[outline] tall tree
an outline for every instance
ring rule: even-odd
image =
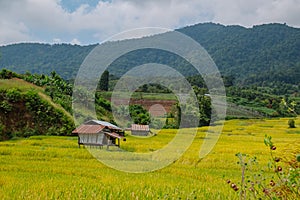
[[[109,73],[106,69],[101,76],[99,83],[99,89],[103,91],[108,91],[109,81]]]

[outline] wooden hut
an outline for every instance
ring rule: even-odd
[[[141,136],[145,136],[149,135],[150,131],[151,133],[149,126],[150,125],[142,125],[136,124],[132,124],[131,127],[131,133],[132,135]]]
[[[120,146],[120,139],[124,138],[124,131],[120,128],[108,122],[96,120],[90,120],[81,125],[72,132],[73,134],[77,134],[78,136],[78,144],[80,148],[80,145],[94,146],[98,146],[102,147],[103,145],[112,146],[110,145]]]

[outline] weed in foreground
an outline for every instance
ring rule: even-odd
[[[300,156],[297,152],[291,153],[294,155],[286,155],[278,156],[275,152],[277,148],[272,141],[272,137],[265,135],[264,141],[265,145],[269,147],[270,153],[270,160],[266,168],[259,170],[258,162],[256,156],[251,157],[247,154],[237,153],[236,155],[238,158],[238,163],[241,168],[241,180],[238,184],[234,183],[230,180],[227,181],[231,188],[238,193],[240,199],[290,199],[294,200],[300,197]]]

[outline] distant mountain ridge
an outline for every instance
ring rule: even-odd
[[[188,35],[200,43],[207,51],[211,55],[221,72],[228,75],[232,75],[238,78],[242,78],[243,81],[251,83],[257,81],[270,81],[273,79],[289,83],[300,83],[300,29],[291,27],[284,24],[267,24],[254,26],[253,28],[246,28],[239,26],[226,26],[218,24],[208,23],[206,24],[200,24],[183,28],[178,30],[179,31]]]
[[[251,28],[247,28],[239,26],[226,26],[219,24],[207,23],[185,27],[177,30],[191,37],[202,45],[212,57],[223,75],[234,77],[237,84],[263,84],[266,82],[282,82],[292,84],[299,84],[300,80],[300,29],[291,27],[284,24],[267,24],[255,26]],[[54,70],[67,80],[75,77],[80,65],[88,54],[96,45],[82,46],[66,44],[54,44],[56,45],[23,43],[5,46],[0,47],[0,68],[6,68],[21,73],[28,71],[32,73],[44,73],[48,74]],[[140,64],[133,59],[137,57],[141,58],[141,51],[135,55],[131,55],[127,58],[118,59],[110,69],[110,73],[119,76],[135,64]],[[187,67],[188,63],[175,59],[174,61],[168,53],[148,52],[147,56],[142,57],[143,61],[147,63],[149,56],[154,56],[156,60],[171,59],[172,64],[183,70],[186,76],[191,76],[195,72]]]
[[[24,73],[28,71],[32,73],[43,74],[50,74],[51,71],[55,71],[59,74],[66,79],[74,78],[81,64],[84,59],[88,54],[96,45],[81,46],[77,45],[65,44],[57,44],[49,45],[51,44],[29,43],[21,43],[19,44],[14,44],[0,47],[0,68],[6,68],[10,70],[14,71],[18,73]]]

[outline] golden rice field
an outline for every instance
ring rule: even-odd
[[[273,119],[267,120],[256,119],[252,120],[234,120],[226,121],[223,131],[216,145],[209,155],[200,160],[198,156],[201,145],[208,127],[199,128],[198,132],[193,143],[183,156],[174,163],[157,171],[145,173],[126,173],[107,167],[92,156],[86,148],[77,148],[77,137],[36,136],[25,139],[18,139],[10,141],[0,142],[0,199],[238,199],[238,194],[229,187],[225,180],[230,179],[237,183],[240,179],[240,171],[235,154],[239,152],[256,155],[259,161],[259,168],[264,168],[269,159],[269,149],[264,145],[263,141],[265,134],[272,136],[274,142],[277,147],[276,154],[281,154],[299,150],[296,144],[300,144],[300,119],[295,120],[297,128],[293,129],[288,128],[288,119]],[[175,130],[162,130],[156,136],[144,139],[128,136],[126,142],[122,142],[121,147],[129,151],[144,152],[154,151],[165,145],[173,138]],[[107,151],[103,149],[98,151]]]

